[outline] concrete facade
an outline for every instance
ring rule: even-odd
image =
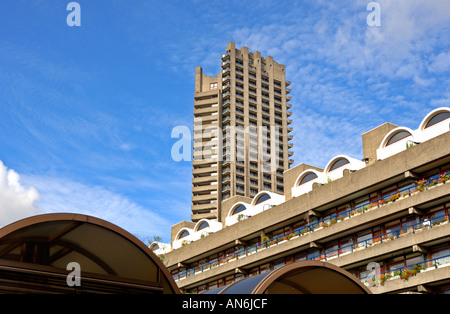
[[[256,199],[246,196],[236,196],[222,202],[221,229],[203,238],[165,254],[165,263],[183,292],[198,293],[298,260],[325,260],[350,272],[370,287],[374,293],[389,293],[418,292],[437,293],[450,290],[450,263],[450,227],[448,223],[450,210],[450,181],[438,183],[450,169],[450,132],[441,132],[383,159],[377,158],[377,152],[385,147],[379,146],[397,126],[387,123],[362,135],[362,142],[364,167],[353,170],[345,165],[337,169],[340,175],[330,182],[314,182],[309,191],[294,197],[290,189],[300,182],[301,174],[309,169],[321,173],[327,170],[303,164],[283,172],[284,191],[283,201],[232,225],[227,225],[224,218],[239,203],[253,204]],[[408,280],[400,278],[398,272],[406,274],[406,267],[416,264],[423,268]],[[378,265],[377,277],[370,277],[369,265]],[[443,129],[449,122],[446,118],[433,127]],[[429,179],[429,183],[423,190],[419,179]],[[450,113],[450,107],[439,110]],[[264,202],[270,203],[274,197]]]
[[[260,52],[250,52],[247,47],[237,49],[234,42],[230,42],[221,58],[222,72],[214,76],[205,76],[201,67],[196,67],[195,78],[194,111],[194,139],[191,220],[195,222],[201,219],[210,219],[221,220],[221,202],[235,196],[252,197],[262,190],[284,193],[283,171],[288,169],[293,160],[289,158],[293,153],[288,150],[293,146],[288,141],[292,139],[290,123],[290,91],[285,76],[285,66],[274,61],[272,57],[262,57]]]

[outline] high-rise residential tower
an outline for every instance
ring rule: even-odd
[[[203,218],[212,219],[220,219],[221,202],[234,196],[254,197],[261,190],[284,194],[283,172],[294,162],[290,158],[293,153],[289,150],[293,144],[288,142],[294,137],[289,134],[292,130],[290,116],[290,82],[286,81],[285,66],[274,61],[272,57],[262,57],[260,52],[250,52],[247,47],[237,49],[234,42],[230,42],[221,58],[222,71],[217,76],[204,75],[201,67],[196,67],[195,80],[194,109],[194,134],[192,208],[192,221],[196,222]]]

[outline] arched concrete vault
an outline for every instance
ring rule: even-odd
[[[317,261],[301,261],[286,265],[270,272],[258,275],[235,282],[231,284],[205,293],[206,294],[371,294],[371,291],[355,277],[346,271],[330,263]]]
[[[143,243],[131,234],[117,226],[106,221],[90,216],[78,214],[63,213],[59,214],[48,214],[33,216],[13,223],[0,229],[0,292],[47,293],[53,292],[60,293],[103,293],[107,292],[118,293],[179,293],[179,289],[165,267],[156,255]],[[77,287],[68,286],[66,279],[69,272],[66,265],[74,261],[80,266],[81,274],[81,285]]]

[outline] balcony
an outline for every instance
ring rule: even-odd
[[[217,167],[215,166],[213,167],[198,167],[193,169],[192,174],[195,175],[202,174],[206,173],[217,172]]]
[[[399,192],[402,196],[392,202],[409,202],[410,198],[425,191],[419,185],[415,185],[373,201],[370,205],[362,204],[339,213],[335,216],[312,222],[289,232],[279,235],[260,243],[237,250],[222,258],[201,265],[199,271],[191,275],[198,274],[215,266],[221,266],[238,259],[249,260],[248,264],[258,260],[257,256],[253,259],[253,254],[274,246],[283,245],[278,251],[282,248],[286,250],[298,246],[299,241],[304,237],[306,243],[311,243],[329,235],[331,228],[338,228],[348,229],[348,224],[360,224],[362,219],[372,222],[374,217],[381,215],[391,216],[389,209],[385,210],[383,206],[390,206],[386,201]],[[367,254],[359,251],[370,249],[373,255],[383,255],[387,251],[397,251],[410,248],[412,243],[419,244],[445,238],[450,230],[449,213],[425,218],[419,222],[405,226],[391,229],[387,232],[356,242],[351,242],[347,245],[336,249],[326,250],[309,256],[308,260],[320,260],[327,261],[340,258],[336,265],[347,265],[355,262],[355,260],[367,258]],[[439,256],[439,257],[417,263],[423,265],[423,271],[433,271],[450,265],[450,256]],[[427,202],[432,199],[417,199],[421,202]],[[403,206],[410,207],[407,203],[396,210],[402,211]],[[285,242],[290,240],[295,242],[291,245]],[[429,196],[433,198],[442,197],[437,195]],[[393,272],[398,269],[395,269],[385,273]],[[446,189],[441,194],[446,195]],[[392,281],[397,278],[387,278]],[[433,188],[438,186],[427,185]],[[416,265],[407,265],[411,268]],[[360,278],[362,282],[366,278]],[[350,257],[346,256],[351,253]]]
[[[293,127],[288,127],[287,130],[288,134],[289,133],[293,131]]]
[[[195,108],[194,109],[194,116],[198,117],[201,115],[206,115],[214,113],[217,113],[218,106],[212,107],[214,106],[207,106],[209,107]]]
[[[286,101],[290,101],[292,98],[292,96],[286,96]]]
[[[291,83],[291,81],[286,81],[286,86],[289,86]]]
[[[194,203],[204,201],[213,201],[217,199],[217,194],[200,194],[198,195],[194,195],[191,197],[191,201]]]
[[[217,208],[217,203],[209,203],[205,204],[193,204],[192,208],[191,208],[194,213],[198,211],[211,210],[216,210]]]
[[[291,89],[287,88],[286,89],[286,94],[290,93],[291,91]]]
[[[227,182],[229,182],[231,179],[230,175],[226,175],[222,177],[222,183]]]
[[[195,193],[202,192],[213,191],[217,191],[217,185],[203,185],[201,186],[195,186],[192,188],[192,192]]]
[[[203,176],[199,177],[193,178],[192,182],[193,184],[202,183],[208,183],[217,182],[217,176]]]
[[[292,104],[286,104],[286,108],[289,109],[292,107]]]

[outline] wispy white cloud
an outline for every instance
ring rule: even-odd
[[[44,212],[43,211],[39,204],[40,196],[37,190],[31,186],[24,186],[21,181],[18,173],[12,169],[8,169],[0,160],[0,228],[15,221]]]
[[[70,180],[66,178],[31,175],[23,175],[24,181],[35,187],[41,196],[41,205],[45,213],[54,213],[63,212],[84,214],[96,217],[111,222],[142,239],[154,236],[161,236],[166,240],[171,225],[169,221],[151,208],[146,208],[129,199],[129,198],[117,192],[109,190],[101,186],[90,185]]]
[[[297,18],[281,19],[270,24],[240,27],[230,32],[230,38],[240,46],[249,46],[251,50],[259,50],[266,56],[271,55],[277,61],[286,65],[287,79],[291,81],[293,110],[294,150],[295,163],[308,162],[322,167],[335,154],[350,154],[357,158],[362,156],[361,134],[385,122],[414,127],[420,122],[422,118],[438,104],[443,104],[448,98],[448,90],[442,78],[450,64],[449,52],[450,32],[449,2],[444,0],[380,1],[382,22],[381,27],[369,27],[366,22],[368,2],[361,0],[350,3],[322,1],[307,5],[306,14],[297,8],[292,10],[299,14]]]

